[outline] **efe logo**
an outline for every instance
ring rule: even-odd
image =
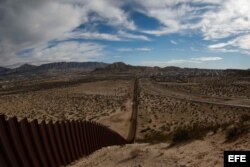
[[[250,167],[250,151],[224,151],[224,167]]]
[[[246,162],[246,155],[228,155],[228,162]]]

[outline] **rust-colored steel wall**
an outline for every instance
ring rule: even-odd
[[[64,166],[84,156],[88,155],[96,150],[106,146],[127,144],[129,142],[117,133],[106,127],[98,123],[86,121],[68,121],[51,123],[53,122],[46,123],[44,122],[38,123],[36,119],[29,123],[26,118],[18,122],[16,117],[6,119],[4,115],[0,115],[0,167],[53,167]]]

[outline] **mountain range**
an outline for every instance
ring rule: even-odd
[[[107,66],[108,65],[107,63],[97,62],[55,62],[57,63],[53,63],[43,64],[39,66],[32,65],[28,64],[24,64],[19,67],[11,69],[10,68],[0,67],[0,75],[12,75],[31,74],[47,73],[56,72],[87,72],[92,71],[97,68],[103,68]]]
[[[0,76],[7,75],[14,75],[37,74],[57,73],[78,72],[91,72],[95,74],[113,74],[117,73],[122,74],[135,74],[152,76],[153,75],[176,76],[176,75],[189,76],[199,76],[203,75],[207,76],[230,75],[250,75],[250,70],[236,70],[232,69],[224,70],[204,69],[190,68],[183,68],[172,66],[162,68],[158,67],[136,66],[129,65],[122,62],[117,62],[110,64],[105,63],[101,62],[57,62],[53,63],[44,64],[37,66],[28,64],[24,64],[19,67],[11,69],[4,67],[0,67]]]

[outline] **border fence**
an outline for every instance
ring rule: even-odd
[[[103,147],[115,145],[121,145],[133,143],[135,139],[137,122],[138,98],[138,79],[136,78],[134,83],[132,111],[130,122],[129,133],[127,139],[125,139],[120,135],[114,131],[98,123],[90,121],[63,121],[53,122],[51,121],[47,123],[43,121],[40,123],[36,120],[29,122],[26,118],[19,121],[14,117],[7,119],[4,115],[0,115],[0,167],[51,167],[66,166],[66,165]]]
[[[121,145],[129,143],[129,142],[117,133],[106,127],[98,123],[86,121],[68,121],[51,123],[53,122],[45,123],[45,121],[38,123],[37,119],[30,122],[26,119],[19,121],[14,117],[7,120],[4,115],[0,115],[0,167],[51,167],[64,166],[103,147],[114,145]]]

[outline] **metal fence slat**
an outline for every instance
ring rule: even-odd
[[[69,122],[65,122],[66,134],[67,139],[69,146],[70,152],[72,157],[72,161],[76,160],[77,158],[73,147],[72,140],[72,135],[71,131],[70,124]]]
[[[61,157],[62,161],[63,166],[64,165],[68,164],[67,163],[66,157],[64,149],[62,142],[62,139],[59,127],[59,123],[57,122],[55,123],[54,124],[54,131],[56,139],[58,144],[59,150],[59,152],[58,152]]]
[[[67,163],[70,163],[73,159],[70,154],[69,147],[68,143],[67,142],[66,134],[65,133],[66,129],[65,128],[64,123],[61,122],[59,125],[59,129],[61,133],[62,141],[65,152],[66,160]]]
[[[51,146],[53,153],[53,154],[55,158],[56,164],[60,164],[58,165],[62,164],[61,160],[58,154],[58,150],[56,142],[57,142],[56,139],[53,128],[53,125],[51,121],[50,122],[46,124],[46,128],[48,131],[48,135]]]
[[[8,132],[9,132],[9,129],[7,129],[6,122],[4,115],[0,115],[0,139],[2,144],[2,148],[6,154],[7,157],[9,162],[11,165],[12,166],[19,167],[20,165],[21,167],[20,162],[17,156],[11,140],[10,136]]]
[[[41,158],[43,166],[50,166],[50,164],[46,154],[44,148],[43,144],[41,140],[41,137],[38,130],[38,124],[37,120],[32,120],[34,121],[30,122],[30,124],[32,135],[34,140],[35,146],[37,149],[38,153]]]
[[[10,131],[10,135],[11,133],[12,141],[15,143],[13,143],[16,149],[16,152],[21,161],[23,166],[27,167],[31,167],[32,165],[27,153],[24,147],[24,145],[22,141],[21,136],[19,132],[17,118],[15,117],[11,118],[7,121]]]
[[[76,130],[74,125],[75,123],[75,121],[71,121],[70,124],[71,131],[72,137],[72,141],[74,149],[75,155],[76,153],[76,155],[77,160],[80,156],[79,150],[78,149],[76,135]]]
[[[30,158],[32,161],[33,166],[36,167],[40,167],[41,165],[41,159],[39,157],[37,150],[36,151],[34,141],[31,135],[30,124],[29,124],[27,119],[26,118],[24,119],[19,122],[20,126],[20,130],[22,138],[23,138],[24,144],[25,145]]]
[[[45,126],[45,121],[42,122],[38,125],[40,126],[38,126],[41,133],[40,133],[42,138],[41,138],[44,144],[45,151],[48,156],[50,163],[51,167],[55,167],[61,164],[56,163],[53,153],[52,148],[50,146],[48,133],[47,130],[48,132],[46,125]]]

